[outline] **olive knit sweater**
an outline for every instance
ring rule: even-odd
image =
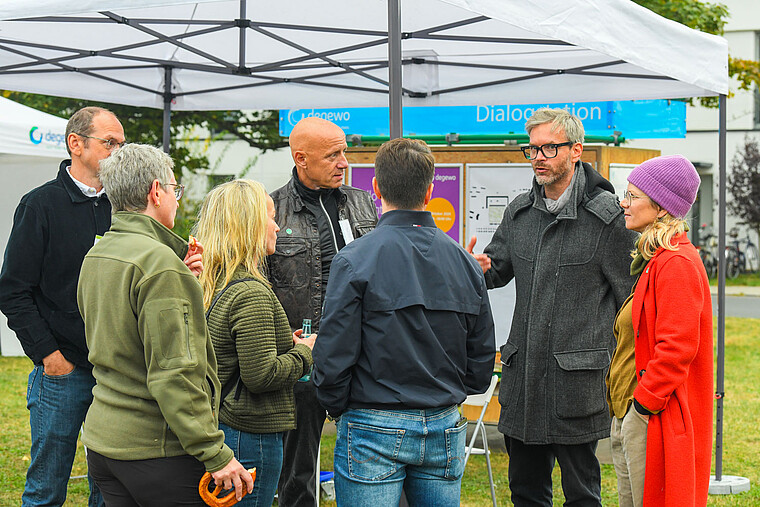
[[[215,304],[208,319],[208,326],[218,363],[218,376],[223,387],[235,374],[239,365],[240,379],[222,402],[219,419],[228,426],[250,433],[271,433],[295,429],[295,409],[293,387],[296,381],[308,371],[312,363],[311,350],[305,345],[294,345],[286,314],[271,288],[257,279],[234,284],[228,288]],[[252,276],[243,269],[237,268],[233,280]],[[221,283],[217,288],[217,292],[222,289]]]

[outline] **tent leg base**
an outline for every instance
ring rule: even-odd
[[[747,478],[727,475],[723,475],[720,481],[716,480],[714,475],[710,477],[709,494],[714,495],[726,495],[742,493],[750,490],[750,480]]]

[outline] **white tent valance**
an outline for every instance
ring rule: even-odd
[[[27,18],[21,21],[0,21],[0,88],[162,108],[166,96],[176,110],[384,106],[388,104],[388,9],[386,0],[367,0],[351,3],[337,0],[281,2],[200,1],[195,3],[140,0],[129,3],[108,0],[79,2],[7,0],[0,5],[0,19]],[[519,0],[403,0],[401,7],[403,105],[465,105],[663,98],[717,95],[728,91],[726,40],[699,32],[658,16],[628,0]],[[170,91],[163,88],[166,75],[171,79]]]

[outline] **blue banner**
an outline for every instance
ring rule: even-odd
[[[539,107],[556,107],[566,109],[581,119],[587,134],[605,136],[619,130],[627,139],[656,138],[684,138],[686,133],[685,119],[686,107],[685,102],[665,100],[644,100],[640,101],[618,101],[517,105],[443,106],[403,107],[403,135],[441,135],[449,133],[468,134],[501,134],[524,133],[525,122]],[[287,137],[296,123],[304,117],[318,117],[326,119],[338,125],[348,134],[375,136],[389,135],[389,118],[388,107],[368,108],[314,109],[280,110],[280,135]]]

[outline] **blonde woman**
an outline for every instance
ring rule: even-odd
[[[204,200],[195,232],[204,245],[203,260],[205,268],[199,279],[202,285],[209,330],[218,362],[218,374],[222,387],[222,399],[219,417],[226,444],[232,448],[237,459],[247,468],[257,467],[257,475],[253,492],[245,497],[240,504],[247,506],[271,506],[281,469],[283,452],[282,441],[283,432],[295,428],[293,384],[308,371],[312,363],[311,351],[316,335],[301,339],[300,330],[292,334],[285,312],[273,292],[264,272],[265,257],[274,252],[278,227],[274,219],[274,203],[260,183],[248,180],[235,180],[214,188]]]
[[[616,316],[615,331],[618,342],[608,375],[608,400],[613,417],[611,432],[614,465],[618,476],[619,501],[621,506],[704,506],[707,500],[712,442],[713,343],[711,298],[706,273],[697,251],[687,238],[685,217],[696,197],[700,179],[693,165],[682,155],[656,157],[636,167],[628,178],[628,187],[621,205],[625,209],[626,228],[642,233],[634,250],[631,274],[640,275],[633,292]]]

